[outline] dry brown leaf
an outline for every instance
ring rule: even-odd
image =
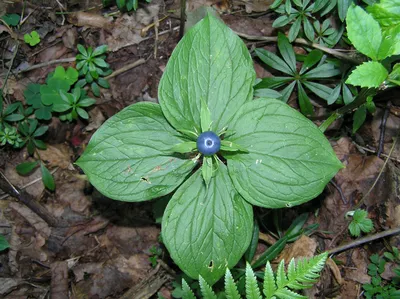
[[[111,30],[113,26],[113,23],[108,19],[98,14],[89,13],[80,11],[81,12],[77,12],[69,14],[68,14],[67,18],[70,23],[76,26],[80,27],[84,26],[89,27],[101,28],[109,30]]]
[[[290,262],[291,259],[294,258],[296,259],[301,257],[310,258],[314,256],[317,245],[316,241],[308,236],[302,235],[299,239],[295,241],[292,245],[285,248],[281,254],[279,258],[279,260],[284,259],[286,263]]]
[[[344,282],[340,272],[340,270],[335,262],[330,258],[329,257],[326,261],[326,266],[328,266],[332,273],[335,279],[338,284],[342,285],[343,283]]]
[[[47,149],[45,150],[38,150],[40,157],[42,160],[48,162],[49,167],[59,167],[63,169],[74,169],[72,165],[71,160],[72,153],[71,148],[67,146],[64,144],[58,144],[54,145],[47,145]]]

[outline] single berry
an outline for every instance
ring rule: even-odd
[[[199,135],[197,139],[197,149],[198,149],[200,153],[204,154],[205,156],[209,156],[214,154],[218,152],[220,149],[221,143],[220,139],[215,133],[211,131],[207,131]]]

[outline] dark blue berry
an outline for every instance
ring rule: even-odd
[[[212,155],[216,153],[220,150],[221,143],[220,139],[215,133],[211,131],[207,131],[199,135],[197,139],[197,147],[198,151],[206,156],[208,156]]]

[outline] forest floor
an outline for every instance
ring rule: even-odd
[[[48,149],[40,152],[40,156],[55,177],[55,192],[47,190],[42,183],[39,169],[26,176],[20,176],[15,169],[16,165],[30,158],[26,149],[18,150],[6,147],[0,148],[0,168],[3,180],[26,191],[27,200],[36,202],[46,209],[50,218],[43,219],[42,215],[23,199],[10,196],[0,190],[0,233],[10,242],[10,248],[0,253],[0,298],[65,298],[66,293],[72,298],[157,298],[157,294],[171,299],[176,285],[175,273],[180,271],[171,261],[166,250],[159,241],[160,230],[159,217],[153,202],[129,203],[114,201],[104,197],[82,178],[82,172],[74,163],[83,152],[92,135],[104,121],[128,105],[141,101],[157,101],[158,84],[168,59],[179,40],[180,2],[176,0],[140,3],[137,13],[122,14],[114,7],[101,10],[101,1],[33,1],[24,8],[26,19],[20,29],[12,32],[0,23],[1,78],[0,87],[4,87],[6,74],[11,70],[6,83],[5,98],[8,102],[25,101],[24,92],[29,83],[44,83],[47,76],[57,65],[72,66],[75,62],[53,63],[58,60],[73,58],[77,53],[77,44],[94,47],[104,44],[109,46],[107,61],[114,72],[126,67],[125,71],[113,74],[109,80],[110,89],[101,89],[101,95],[89,111],[90,119],[64,123],[54,116],[48,123],[49,129],[43,139]],[[339,172],[319,197],[308,203],[289,210],[267,211],[259,208],[258,212],[277,217],[281,229],[286,230],[293,220],[302,213],[308,213],[307,225],[318,224],[318,229],[288,245],[274,263],[294,257],[310,257],[322,251],[335,249],[344,244],[354,244],[346,250],[336,253],[329,259],[318,284],[306,294],[310,298],[359,298],[362,294],[362,285],[372,280],[367,273],[371,255],[376,253],[380,255],[400,245],[400,237],[395,235],[360,244],[349,233],[346,213],[360,207],[367,210],[374,226],[371,236],[400,226],[400,196],[399,180],[400,144],[396,142],[400,125],[400,104],[398,95],[384,93],[376,100],[377,108],[356,135],[351,135],[351,116],[335,123],[326,133],[338,157],[346,167]],[[276,16],[268,10],[267,2],[222,1],[217,3],[204,0],[188,2],[188,12],[202,5],[212,6],[221,12],[221,17],[234,31],[253,36],[276,36],[277,32],[271,25]],[[262,234],[257,252],[261,253],[276,240],[268,233],[274,229],[272,221],[260,227]],[[21,14],[23,0],[0,3],[0,16],[6,12]],[[33,30],[40,34],[41,42],[33,47],[24,43],[22,34]],[[263,47],[274,50],[275,44],[244,40],[248,48]],[[255,59],[254,63],[258,79],[272,75]],[[394,264],[388,263],[382,277],[390,281]],[[323,115],[326,109],[316,104],[316,115]],[[297,97],[290,97],[289,104],[296,108]],[[55,14],[56,11],[77,12],[73,14]],[[379,158],[377,152],[380,145],[384,148]],[[112,12],[114,16],[106,18],[103,14]],[[40,64],[38,69],[25,69]]]

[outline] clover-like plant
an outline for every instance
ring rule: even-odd
[[[306,57],[300,70],[297,70],[296,60],[296,56],[292,46],[289,42],[286,36],[279,32],[278,37],[278,48],[282,58],[271,52],[264,49],[256,49],[256,54],[264,63],[289,76],[271,77],[263,78],[255,87],[256,90],[261,89],[275,89],[288,85],[280,91],[282,95],[282,101],[287,102],[294,89],[297,86],[299,105],[303,114],[310,115],[313,113],[313,107],[307,94],[305,88],[309,90],[324,100],[328,99],[333,91],[330,87],[314,81],[333,77],[340,74],[341,70],[332,63],[326,62],[320,58],[324,57],[320,50],[312,50]]]
[[[131,105],[110,118],[93,136],[86,150],[76,163],[84,170],[92,184],[105,195],[116,200],[138,202],[160,197],[175,191],[167,206],[162,219],[162,238],[173,260],[189,276],[197,280],[200,274],[210,285],[214,283],[230,268],[237,263],[248,247],[252,238],[253,224],[253,205],[269,208],[291,207],[309,201],[321,193],[327,183],[342,166],[328,141],[317,127],[300,113],[281,101],[261,98],[253,101],[253,88],[255,77],[252,59],[244,43],[223,23],[209,14],[189,31],[179,43],[171,56],[159,85],[159,104],[142,102]]]

